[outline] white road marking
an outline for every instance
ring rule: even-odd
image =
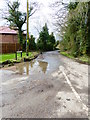
[[[74,88],[71,83],[64,71],[64,67],[62,66],[60,66],[59,68],[61,72],[62,70],[62,72],[64,76],[67,81],[67,82],[69,85],[71,89],[75,95],[78,101],[82,104],[83,108],[85,111],[88,117],[88,108],[82,101],[79,95]]]

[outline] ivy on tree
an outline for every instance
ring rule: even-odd
[[[62,27],[62,32],[64,33],[62,37],[63,39],[60,43],[60,47],[61,51],[66,51],[68,52],[75,57],[81,56],[83,55],[87,55],[85,54],[89,55],[90,53],[89,54],[90,49],[89,51],[90,47],[90,2],[82,3],[84,2],[76,2],[74,3],[70,3],[68,6],[68,8],[69,12],[68,12],[66,24],[67,24],[65,28],[64,26],[64,30]]]

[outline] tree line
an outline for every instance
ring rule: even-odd
[[[72,4],[72,2],[67,6],[68,12],[66,19],[67,17],[67,19],[65,23],[64,27],[62,27],[62,41],[60,43],[60,47],[61,51],[65,51],[74,56],[75,57],[85,55],[90,55],[90,28],[90,2],[73,2]]]
[[[53,33],[53,31],[50,35],[48,29],[46,22],[42,29],[40,33],[39,32],[39,36],[36,43],[35,41],[35,37],[32,35],[31,35],[27,44],[28,44],[29,51],[30,50],[34,50],[47,51],[51,51],[56,49],[57,43],[55,39],[55,37]],[[24,51],[26,48],[26,40],[24,40],[23,49]]]

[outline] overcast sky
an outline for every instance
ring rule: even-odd
[[[58,0],[31,0],[31,2],[39,2],[37,3],[41,6],[39,8],[34,15],[30,17],[29,22],[29,28],[30,34],[33,34],[36,38],[38,35],[37,29],[40,30],[41,30],[41,29],[46,22],[48,25],[49,31],[50,33],[53,32],[56,34],[56,30],[55,32],[54,29],[52,22],[53,24],[53,20],[52,15],[54,11],[54,9],[53,11],[50,7],[50,5],[56,1]],[[20,10],[22,11],[26,11],[26,4],[27,0],[19,0],[21,4],[20,6]],[[6,2],[4,0],[0,0],[0,9],[5,9],[6,7]],[[1,26],[3,26],[7,24],[7,22],[2,20],[0,17],[0,22],[1,20],[0,25]],[[23,27],[23,29],[26,29],[26,23]],[[65,3],[69,0],[63,0],[64,4]],[[11,0],[11,2],[14,1],[16,0]],[[29,0],[29,4],[30,2],[30,0]]]

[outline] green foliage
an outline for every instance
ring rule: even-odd
[[[56,40],[55,42],[55,38],[53,33],[52,31],[51,35],[49,35],[49,36],[48,42],[52,42],[50,43],[55,44]]]
[[[78,4],[78,2],[72,2],[68,5],[68,9],[71,10],[76,8]]]
[[[37,48],[35,41],[35,39],[33,35],[31,35],[31,38],[30,36],[29,40],[27,44],[28,46],[28,50],[36,50]],[[26,48],[26,40],[24,40],[23,43],[23,49],[25,52]]]
[[[37,41],[37,49],[43,51],[44,46],[43,42],[39,39]]]
[[[89,56],[90,54],[90,0],[88,3],[87,9],[88,7],[87,16],[87,33],[86,31],[87,37],[87,47],[86,51]]]
[[[33,36],[32,34],[29,40],[29,50],[36,50],[36,46],[35,39]]]
[[[49,38],[49,34],[47,25],[46,23],[42,30],[39,34],[39,39],[37,44],[39,48],[40,49],[46,51],[47,43],[47,42]],[[40,46],[39,44],[40,42]]]
[[[86,55],[80,56],[77,58],[76,58],[69,53],[67,52],[61,52],[59,53],[69,58],[74,59],[77,61],[81,63],[88,64],[90,65],[90,57]]]
[[[37,48],[40,50],[45,51],[54,50],[55,38],[52,32],[50,36],[49,34],[47,24],[45,24],[45,26],[41,29],[43,30],[39,33],[39,37],[37,41]]]
[[[54,45],[54,49],[59,49],[59,46],[58,46],[60,43],[60,41],[56,41]]]
[[[88,53],[86,52],[89,51],[90,41],[88,35],[90,36],[89,33],[90,27],[90,23],[88,24],[87,25],[88,17],[89,17],[87,13],[88,13],[88,10],[90,10],[90,7],[89,9],[90,6],[88,8],[88,3],[85,3],[82,2],[78,3],[70,3],[68,9],[69,7],[69,11],[67,19],[67,25],[65,29],[64,30],[63,40],[60,43],[60,49],[63,51],[67,51],[75,57],[80,56]],[[90,12],[89,13],[90,15]]]

